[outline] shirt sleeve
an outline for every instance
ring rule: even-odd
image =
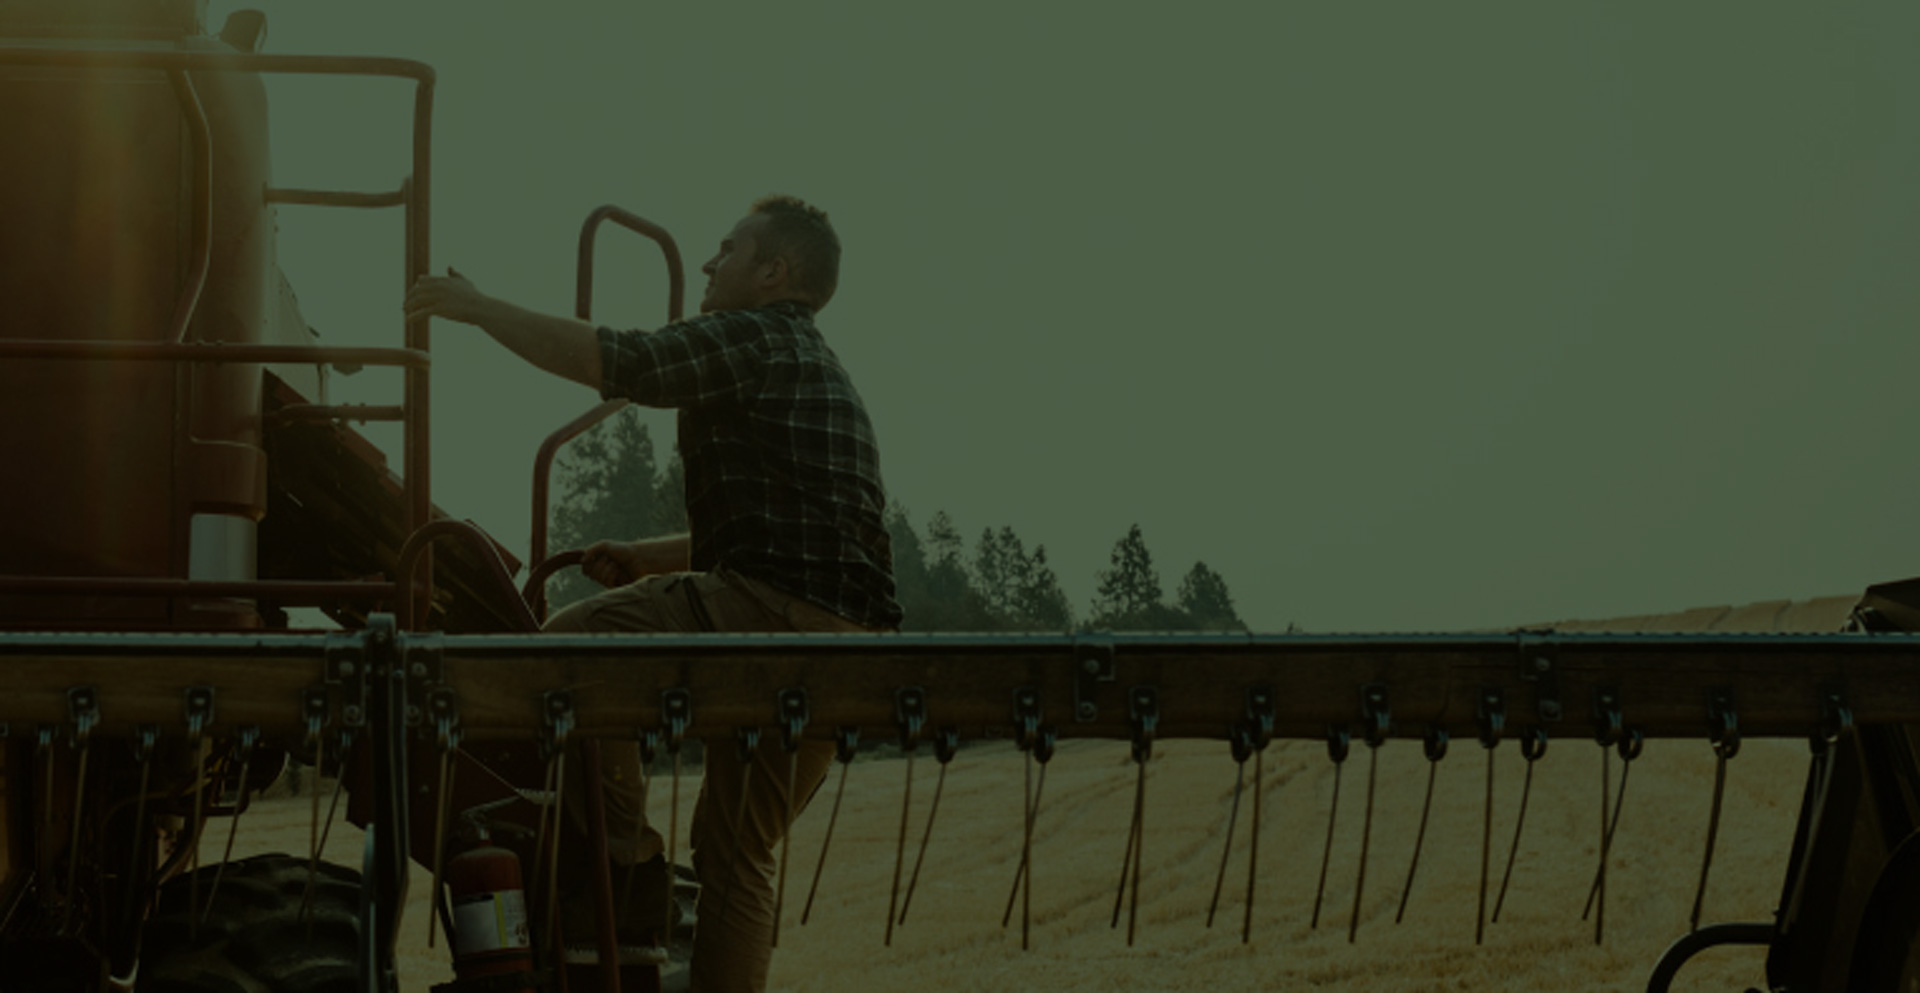
[[[742,311],[699,316],[649,332],[616,330],[602,327],[597,330],[602,366],[602,396],[606,399],[625,399],[642,405],[665,408],[695,407],[724,402],[736,402],[754,394],[765,374],[767,349],[766,332],[757,319]]]

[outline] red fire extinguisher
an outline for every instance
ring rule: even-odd
[[[472,979],[520,974],[525,982],[518,984],[503,978],[485,984],[490,993],[533,993],[535,978],[530,935],[530,921],[519,859],[511,850],[494,845],[482,815],[488,805],[464,812],[462,819],[471,847],[449,860],[444,870],[451,903],[451,927],[457,988]]]

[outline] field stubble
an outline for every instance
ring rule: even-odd
[[[1536,771],[1513,881],[1501,916],[1476,948],[1486,759],[1474,742],[1456,742],[1439,769],[1432,816],[1404,921],[1395,923],[1429,770],[1417,742],[1393,741],[1382,748],[1357,942],[1348,943],[1362,838],[1369,755],[1357,744],[1342,775],[1340,807],[1319,927],[1309,926],[1335,776],[1323,744],[1279,741],[1267,751],[1251,944],[1240,943],[1252,817],[1251,763],[1217,918],[1205,926],[1236,776],[1222,742],[1160,742],[1149,766],[1136,938],[1128,948],[1126,907],[1117,930],[1110,925],[1133,800],[1134,769],[1123,742],[1065,741],[1053,761],[1034,834],[1031,951],[1022,951],[1020,908],[1006,930],[999,924],[1021,855],[1023,756],[1004,743],[964,748],[952,762],[926,862],[906,920],[883,948],[907,762],[896,759],[855,763],[810,924],[798,920],[826,826],[837,769],[796,828],[783,923],[771,987],[801,993],[845,989],[850,976],[863,988],[1212,991],[1319,988],[1379,991],[1640,990],[1655,959],[1687,926],[1704,845],[1714,761],[1705,741],[1654,741],[1636,761],[1609,867],[1603,944],[1580,914],[1599,859],[1600,749],[1589,740],[1554,740]],[[1702,922],[1769,920],[1778,897],[1807,763],[1806,746],[1798,741],[1749,741],[1733,762]],[[236,854],[308,851],[311,800],[301,796],[263,799],[243,818]],[[449,977],[445,939],[426,947],[428,874],[416,867],[402,935],[403,984],[414,991]],[[1511,841],[1525,766],[1511,741],[1497,750],[1489,913]],[[1764,949],[1707,952],[1681,973],[1675,991],[1737,990],[1761,983]],[[907,869],[911,869],[939,766],[924,752],[916,762]],[[341,822],[332,831],[324,858],[358,867],[362,834]],[[650,796],[651,815],[663,822],[669,799],[664,778]],[[227,831],[218,824],[205,841],[203,859],[218,859]],[[682,782],[683,822],[698,781]]]

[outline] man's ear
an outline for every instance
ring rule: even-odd
[[[768,262],[764,263],[760,275],[760,282],[762,289],[770,290],[785,286],[791,277],[791,271],[785,257],[780,255],[774,255]]]

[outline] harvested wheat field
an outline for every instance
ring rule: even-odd
[[[811,921],[800,927],[798,914],[826,827],[833,778],[799,823],[773,988],[794,991],[842,990],[851,976],[883,989],[1233,990],[1318,987],[1390,991],[1439,990],[1642,989],[1654,959],[1687,925],[1705,839],[1714,758],[1704,741],[1654,741],[1634,765],[1608,878],[1604,943],[1580,914],[1598,860],[1600,749],[1585,739],[1555,741],[1538,765],[1512,885],[1501,915],[1475,948],[1486,752],[1458,741],[1441,765],[1425,847],[1403,922],[1395,924],[1429,771],[1418,742],[1393,741],[1381,748],[1371,841],[1355,943],[1348,942],[1363,833],[1368,757],[1363,745],[1348,760],[1319,928],[1309,927],[1334,781],[1333,766],[1318,743],[1278,742],[1267,753],[1251,944],[1241,944],[1253,800],[1248,783],[1214,927],[1205,926],[1233,794],[1235,766],[1222,742],[1176,741],[1157,745],[1147,776],[1145,843],[1134,944],[1110,924],[1136,777],[1124,742],[1065,741],[1051,764],[1034,840],[1030,950],[1022,951],[1018,907],[1009,928],[999,926],[1021,853],[1024,758],[1005,743],[964,748],[952,762],[918,889],[889,947],[883,946],[907,761],[859,760],[848,769],[845,799]],[[1733,762],[1703,921],[1768,920],[1779,890],[1808,753],[1802,741],[1749,741]],[[243,819],[236,854],[307,849],[311,806],[297,797],[263,800]],[[404,941],[403,979],[412,991],[449,977],[444,948],[427,949],[426,874],[416,870]],[[1760,983],[1763,949],[1708,951],[1682,972],[1676,990],[1736,990]],[[1497,750],[1491,907],[1514,826],[1525,764],[1511,741]],[[935,761],[915,761],[909,872],[939,771]],[[333,826],[327,859],[357,867],[362,836],[347,824]],[[655,818],[665,821],[665,783],[651,799]],[[224,832],[208,839],[205,856],[217,859]]]
[[[1063,741],[1050,765],[1034,836],[1029,949],[1022,950],[1020,908],[1004,930],[1000,923],[1021,857],[1026,758],[1004,741],[963,748],[951,763],[917,892],[885,946],[908,761],[861,759],[847,768],[846,793],[810,923],[798,922],[828,820],[838,768],[798,824],[772,989],[805,993],[861,988],[933,990],[1174,991],[1324,988],[1375,991],[1641,990],[1658,955],[1687,928],[1704,852],[1715,759],[1705,739],[1650,741],[1633,767],[1608,868],[1603,941],[1582,913],[1599,859],[1602,750],[1571,724],[1537,764],[1510,891],[1476,947],[1488,753],[1472,741],[1456,741],[1438,768],[1431,818],[1404,918],[1396,924],[1430,769],[1418,741],[1394,740],[1381,747],[1357,932],[1349,943],[1366,821],[1369,752],[1357,743],[1341,774],[1339,807],[1318,928],[1311,925],[1335,782],[1334,768],[1321,742],[1276,741],[1265,756],[1250,943],[1241,943],[1253,814],[1251,761],[1214,926],[1205,926],[1233,801],[1236,769],[1224,741],[1157,742],[1146,777],[1144,847],[1132,946],[1127,945],[1128,908],[1111,924],[1133,805],[1136,769],[1124,741]],[[1810,757],[1805,740],[1748,740],[1732,762],[1701,923],[1772,920]],[[1727,631],[1836,630],[1856,597],[1836,597],[1607,621],[1561,622],[1560,630]],[[244,818],[236,854],[307,851],[311,806],[306,797],[263,800]],[[1495,749],[1489,915],[1514,833],[1526,765],[1512,739]],[[1764,949],[1724,947],[1701,953],[1681,973],[1673,990],[1724,992],[1763,984]],[[403,983],[411,991],[451,977],[444,946],[427,949],[427,873],[416,868],[403,934]],[[925,749],[915,763],[906,870],[910,874],[939,771]],[[334,825],[326,858],[358,867],[363,837],[347,824]],[[664,825],[670,798],[662,780],[649,797],[651,818]],[[683,839],[697,778],[682,782]],[[215,831],[204,852],[215,859],[226,834]]]

